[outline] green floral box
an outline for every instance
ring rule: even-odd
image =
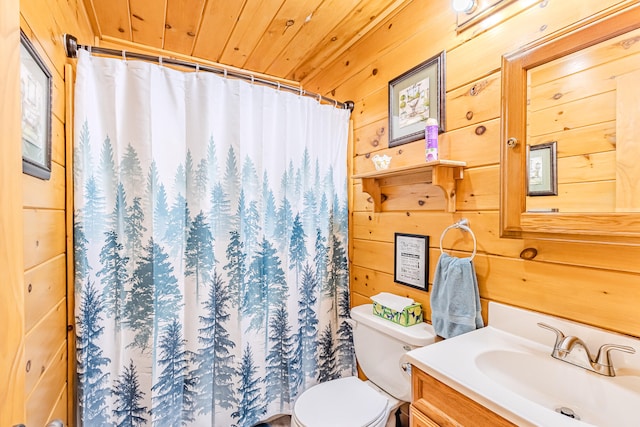
[[[382,318],[393,322],[403,326],[411,326],[423,321],[423,311],[420,302],[407,307],[401,312],[392,309],[375,302],[373,304],[373,314]]]

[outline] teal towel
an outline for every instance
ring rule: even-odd
[[[437,265],[430,298],[432,322],[436,334],[444,338],[450,338],[485,326],[481,314],[481,310],[477,280],[473,264],[471,258],[457,258],[442,252]]]

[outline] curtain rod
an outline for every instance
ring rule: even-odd
[[[306,91],[301,87],[297,87],[289,85],[276,81],[254,76],[249,72],[244,73],[234,70],[229,70],[221,66],[219,67],[201,64],[160,56],[156,56],[94,46],[77,44],[77,38],[69,34],[64,34],[63,37],[66,55],[69,58],[76,58],[78,49],[84,49],[91,53],[128,58],[138,59],[161,64],[166,64],[204,71],[257,83],[305,96],[315,98],[320,102],[323,101],[341,108],[353,111],[355,105],[353,101],[349,101],[341,102],[321,95],[316,93]]]

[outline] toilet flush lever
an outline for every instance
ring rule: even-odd
[[[407,374],[411,375],[411,364],[409,363],[403,363],[401,366],[401,367]]]

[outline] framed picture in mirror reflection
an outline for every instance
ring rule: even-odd
[[[558,194],[557,181],[557,142],[553,141],[547,143],[530,146],[527,146],[527,196],[554,196]]]

